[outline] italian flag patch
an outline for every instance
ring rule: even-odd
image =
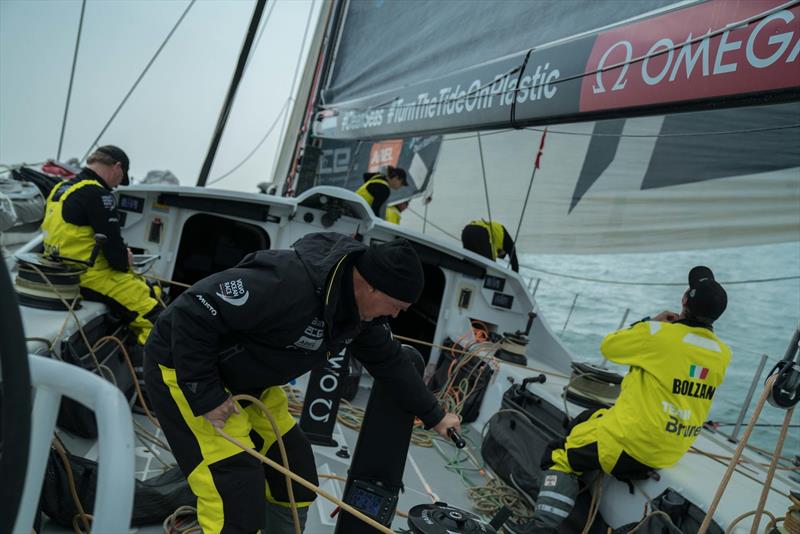
[[[690,365],[689,376],[696,379],[705,380],[707,376],[709,369],[696,365]]]

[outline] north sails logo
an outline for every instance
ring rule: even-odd
[[[224,301],[235,306],[241,306],[245,304],[249,298],[249,290],[245,290],[241,279],[237,279],[219,284],[220,291],[215,294]]]

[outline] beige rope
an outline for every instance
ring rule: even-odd
[[[143,277],[155,281],[168,284],[186,288],[192,287],[191,285],[163,278],[153,275],[146,274],[142,274]]]
[[[333,503],[337,505],[343,510],[355,516],[377,530],[385,534],[396,534],[392,530],[379,523],[373,519],[367,516],[343,501],[330,494],[281,465],[252,449],[226,433],[221,429],[215,427],[216,430],[222,437],[238,446],[248,454],[258,459],[297,483],[314,492]],[[256,399],[248,395],[235,395],[232,400],[245,399],[257,402],[260,409],[267,414],[269,413],[265,406]],[[271,414],[266,416],[271,417]]]
[[[451,348],[421,340],[393,334],[394,338],[402,341],[406,341],[410,343],[417,344],[461,354],[470,354],[470,352]],[[561,378],[569,379],[570,377],[567,375],[549,370],[545,370],[512,363],[504,360],[497,360],[497,363],[514,367],[521,368]]]
[[[232,401],[246,400],[251,402],[259,408],[265,415],[269,421],[275,434],[284,468],[290,474],[288,458],[278,425],[272,414],[262,402],[256,397],[246,394],[239,394],[232,397]],[[292,487],[290,478],[287,474],[286,481],[287,492],[289,497],[295,530],[295,534],[301,534],[300,520],[297,511],[297,506]],[[217,428],[217,431],[230,441],[245,449],[248,454],[254,454],[258,455],[257,457],[267,459],[255,451],[236,441],[221,430]]]
[[[766,502],[769,488],[772,482],[783,445],[788,432],[789,425],[794,411],[793,407],[787,410],[781,430],[765,481],[756,511],[756,514],[751,527],[750,534],[757,534],[760,521]]]
[[[716,509],[736,467],[742,454],[745,445],[751,435],[759,416],[775,381],[778,375],[773,375],[767,379],[763,392],[749,421],[742,438],[737,447],[733,456],[719,485],[711,504],[708,509],[701,525],[696,534],[705,534],[709,527]]]

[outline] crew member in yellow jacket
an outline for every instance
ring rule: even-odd
[[[708,267],[698,266],[689,271],[689,289],[683,294],[681,314],[665,311],[653,318],[646,318],[625,329],[608,334],[601,345],[601,353],[611,361],[631,367],[622,383],[621,392],[613,408],[583,411],[570,425],[571,429],[563,443],[550,445],[542,460],[543,470],[533,523],[533,532],[555,532],[572,509],[579,487],[577,476],[585,472],[599,469],[622,480],[644,479],[652,470],[672,466],[685,454],[700,433],[711,407],[716,390],[722,384],[732,351],[715,335],[712,325],[726,309],[727,295]]]
[[[408,201],[403,201],[389,206],[388,206],[386,210],[385,219],[388,222],[399,225],[401,220],[401,213],[408,207],[409,203]]]
[[[493,260],[505,258],[509,254],[510,266],[514,272],[520,271],[514,242],[506,228],[496,221],[480,219],[472,221],[464,227],[461,234],[462,246],[466,249]]]
[[[112,144],[98,148],[87,160],[87,165],[77,176],[54,187],[48,197],[42,226],[45,254],[85,261],[89,259],[95,244],[95,234],[104,234],[107,238],[94,263],[80,277],[81,294],[86,299],[104,302],[124,320],[129,322],[139,344],[143,345],[151,331],[155,317],[162,309],[155,292],[142,278],[129,271],[132,255],[121,237],[119,216],[112,190],[121,184],[128,185],[129,160],[124,151]]]
[[[389,197],[392,190],[398,190],[407,184],[407,176],[405,170],[397,167],[387,166],[382,173],[368,173],[364,175],[364,183],[355,191],[358,195],[365,199],[377,217],[383,217],[383,207]]]

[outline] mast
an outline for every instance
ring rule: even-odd
[[[314,115],[320,92],[332,64],[335,50],[335,45],[346,4],[345,0],[335,0],[331,2],[324,2],[320,11],[315,33],[309,51],[309,58],[316,56],[316,61],[307,61],[303,76],[297,91],[297,98],[285,131],[282,144],[274,168],[273,176],[284,181],[281,190],[281,194],[290,196],[295,187],[294,178],[310,132],[310,123]]]
[[[224,104],[221,110],[210,146],[196,185],[202,187],[206,184],[231,108],[247,62],[255,35],[267,0],[257,0],[248,31],[246,35]]]

